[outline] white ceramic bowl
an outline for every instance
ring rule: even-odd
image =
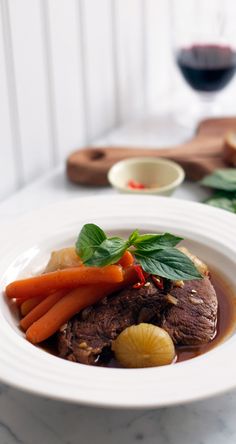
[[[102,368],[73,363],[54,356],[26,341],[23,333],[19,330],[17,316],[10,309],[3,295],[6,284],[18,278],[40,272],[45,265],[51,250],[72,244],[83,224],[87,222],[95,222],[112,234],[120,234],[127,236],[134,228],[140,228],[143,232],[170,231],[185,238],[185,244],[211,266],[222,271],[229,284],[236,289],[236,222],[235,215],[206,205],[161,197],[143,196],[117,196],[111,197],[78,198],[41,209],[7,225],[0,224],[0,243],[1,247],[0,266],[1,285],[0,310],[0,379],[6,383],[37,394],[84,404],[128,408],[149,408],[187,402],[211,396],[236,387],[236,359],[234,359],[236,347],[236,335],[207,353],[191,360],[173,365],[162,367],[139,369]]]
[[[168,196],[172,194],[177,187],[184,181],[185,175],[183,168],[178,164],[167,159],[151,157],[142,157],[138,158],[132,158],[123,160],[113,165],[108,173],[108,179],[111,185],[119,191],[124,193],[147,194],[151,194]],[[145,185],[148,188],[140,189],[129,188],[128,183],[131,179]]]

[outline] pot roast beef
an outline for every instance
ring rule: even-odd
[[[111,343],[126,327],[143,322],[155,324],[165,329],[171,336],[176,345],[201,345],[212,340],[216,332],[217,310],[217,297],[209,278],[205,277],[201,280],[185,281],[183,288],[174,286],[170,289],[167,284],[164,290],[158,289],[150,279],[146,285],[139,289],[129,288],[105,298],[97,304],[85,309],[71,319],[61,330],[58,334],[57,341],[59,356],[69,360],[87,364],[96,364],[108,361],[112,357]]]

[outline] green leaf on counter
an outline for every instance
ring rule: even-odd
[[[204,177],[200,182],[201,185],[221,190],[230,191],[236,191],[236,168],[229,168],[227,169],[220,169],[215,171],[211,174]]]
[[[228,192],[222,192],[224,191],[213,194],[210,198],[206,199],[205,203],[209,205],[229,211],[233,213],[236,213],[236,193]]]

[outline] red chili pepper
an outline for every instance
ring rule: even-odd
[[[129,180],[128,184],[127,184],[129,188],[136,189],[145,189],[146,187],[143,183],[136,181],[132,179],[130,180]]]
[[[137,282],[137,283],[133,285],[134,290],[135,289],[139,289],[142,288],[145,284],[146,283]]]
[[[134,268],[137,273],[139,280],[140,281],[133,285],[133,288],[138,289],[144,286],[146,282],[146,280],[147,274],[143,271],[141,266],[139,265],[134,265]]]
[[[162,278],[152,275],[151,277],[152,277],[153,282],[158,289],[163,290],[164,288],[164,282]]]

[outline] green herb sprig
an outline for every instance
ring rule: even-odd
[[[159,234],[150,234],[140,235],[138,230],[133,231],[127,240],[117,237],[107,237],[104,231],[98,226],[94,224],[85,224],[82,229],[78,237],[76,244],[76,250],[86,266],[104,266],[116,263],[123,255],[126,250],[130,250],[145,272],[163,277],[172,280],[182,280],[201,279],[202,277],[190,259],[175,247],[183,239],[169,233]]]
[[[229,168],[227,169],[221,169],[217,170],[211,174],[204,177],[200,182],[201,185],[212,188],[216,191],[212,195],[203,202],[212,206],[226,210],[236,214],[236,168]]]

